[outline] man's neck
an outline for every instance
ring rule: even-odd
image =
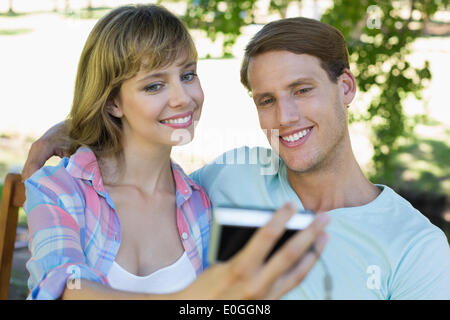
[[[379,195],[380,190],[375,186],[365,177],[352,152],[350,152],[345,160],[345,165],[338,166],[334,168],[330,166],[309,172],[303,173],[298,173],[287,168],[287,176],[289,183],[300,199],[304,208],[317,213],[324,212],[339,208],[362,206],[374,200]]]

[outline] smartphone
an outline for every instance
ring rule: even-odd
[[[245,208],[227,207],[213,207],[213,218],[209,249],[208,254],[208,261],[212,264],[226,261],[235,255],[247,242],[255,232],[259,228],[265,225],[271,218],[273,214],[277,209],[259,208],[249,207]],[[266,258],[266,260],[270,258],[292,235],[298,231],[306,228],[314,219],[314,214],[310,211],[300,211],[293,215],[286,225],[286,230],[282,237],[277,242],[272,250]]]

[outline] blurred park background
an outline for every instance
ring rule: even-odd
[[[358,94],[350,109],[350,128],[355,155],[372,182],[390,185],[450,236],[450,105],[448,96],[450,63],[450,15],[449,0],[399,0],[395,1],[345,0],[250,0],[236,1],[197,0],[181,1],[63,0],[0,0],[0,189],[7,172],[20,172],[24,163],[31,143],[53,125],[65,119],[71,107],[74,82],[78,59],[88,34],[98,19],[114,7],[131,3],[160,3],[183,19],[194,37],[200,57],[198,72],[205,94],[205,103],[194,141],[188,145],[174,149],[172,157],[190,173],[223,152],[244,145],[255,146],[268,144],[260,130],[255,108],[251,99],[239,81],[239,70],[245,44],[265,23],[284,17],[303,16],[320,20],[336,27],[342,31],[348,43],[352,70],[358,81]],[[25,298],[27,273],[23,264],[28,260],[26,215],[21,210],[10,297],[14,299]],[[59,160],[53,157],[47,164],[54,164]]]

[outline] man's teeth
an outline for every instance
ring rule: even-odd
[[[163,123],[176,124],[182,124],[186,123],[191,119],[191,115],[188,116],[183,118],[172,119],[168,120],[164,120],[160,121]]]
[[[293,142],[298,140],[300,139],[308,133],[311,129],[305,129],[305,130],[295,133],[295,134],[283,137],[281,138],[284,140],[289,142]]]

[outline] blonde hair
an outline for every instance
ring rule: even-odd
[[[197,60],[197,52],[193,41],[188,31],[182,22],[165,8],[155,5],[136,5],[120,7],[111,11],[96,23],[87,40],[81,55],[76,78],[73,103],[68,119],[69,135],[71,142],[68,153],[72,154],[81,146],[89,146],[99,157],[114,154],[120,154],[122,150],[121,138],[122,134],[122,128],[121,119],[113,116],[106,110],[107,102],[118,94],[122,83],[126,80],[133,77],[142,67],[148,70],[166,67],[182,56],[193,60]]]

